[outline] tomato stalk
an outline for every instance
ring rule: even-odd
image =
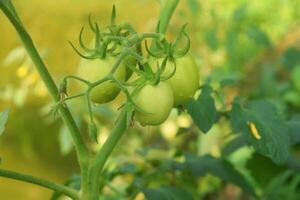
[[[22,181],[35,184],[46,188],[51,189],[60,193],[62,193],[70,197],[75,200],[79,200],[79,196],[77,191],[68,187],[55,183],[39,178],[28,175],[23,174],[6,170],[0,169],[0,176],[13,179]]]

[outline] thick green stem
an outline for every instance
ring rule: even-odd
[[[103,168],[109,156],[117,144],[127,127],[127,109],[123,108],[114,128],[113,129],[108,138],[105,142],[101,149],[96,155],[92,163],[91,164],[89,176],[89,180],[88,193],[84,194],[85,195],[83,199],[84,200],[98,200],[99,198],[99,193],[100,179],[102,171]]]
[[[179,2],[179,0],[166,0],[166,1],[162,7],[160,11],[159,22],[158,32],[161,33],[166,33],[170,20]]]
[[[34,184],[45,187],[63,194],[67,196],[68,196],[74,200],[79,200],[78,193],[74,190],[65,186],[58,184],[42,179],[31,176],[18,173],[6,170],[0,169],[0,176],[8,178],[22,181]]]

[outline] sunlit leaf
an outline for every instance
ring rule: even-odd
[[[9,109],[7,109],[2,112],[0,112],[0,135],[3,134],[4,130],[5,130],[5,126],[8,118],[9,112],[10,112]]]

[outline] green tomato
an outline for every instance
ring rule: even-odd
[[[129,66],[136,67],[137,63],[137,62],[136,58],[130,55],[127,55],[122,62],[123,62],[126,67],[126,80],[128,80],[131,76],[133,73],[133,72],[130,68]],[[117,58],[120,52],[121,54],[122,48],[122,46],[118,45],[114,51],[114,53],[117,53],[118,55],[116,56]]]
[[[131,76],[133,72],[130,68],[129,65],[134,66],[132,67],[136,67],[137,63],[137,60],[132,56],[127,56],[124,61],[123,61],[126,67],[126,80],[128,80]]]
[[[116,60],[114,57],[107,57],[104,59],[97,59],[91,60],[83,59],[79,66],[78,71],[78,76],[91,82],[94,82],[103,78],[108,75],[112,68]],[[118,94],[119,94],[120,90],[116,84],[109,81],[107,81],[92,89],[91,94],[91,100],[96,103],[106,103],[115,99]],[[120,64],[114,75],[115,78],[120,81],[125,81],[126,75],[125,65],[124,64]]]
[[[176,64],[176,70],[173,76],[165,82],[169,83],[172,89],[174,97],[174,106],[177,106],[185,103],[194,96],[195,93],[199,87],[199,72],[196,64],[194,60],[191,56],[187,55],[186,56],[179,58],[175,60]],[[163,73],[162,72],[162,76],[168,76],[173,72],[174,68],[174,63],[168,61],[166,65],[166,67]],[[157,60],[153,59],[154,60],[150,60],[150,64],[153,69],[156,69],[157,63],[156,65]],[[161,64],[162,63],[162,59],[161,59],[157,61]]]
[[[156,85],[152,85],[148,84],[146,85],[134,94],[133,99],[135,103],[140,109],[135,111],[135,117],[138,122],[143,126],[148,125],[158,125],[162,123],[166,120],[170,113],[173,106],[173,96],[171,87],[166,82],[161,82]]]

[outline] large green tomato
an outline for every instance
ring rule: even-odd
[[[141,109],[140,111],[136,110],[135,115],[136,120],[143,126],[148,125],[158,125],[162,123],[166,120],[170,113],[173,106],[173,96],[171,87],[166,82],[161,82],[156,85],[152,85],[148,84],[139,90],[133,97],[135,104]]]
[[[186,103],[189,99],[193,98],[194,95],[196,91],[199,87],[199,73],[198,69],[194,60],[191,56],[187,55],[186,56],[179,58],[175,60],[176,64],[176,70],[173,76],[165,82],[169,83],[172,89],[174,97],[174,106],[177,106]],[[173,72],[174,68],[174,63],[168,61],[166,65],[165,71],[161,74],[164,76],[168,76]],[[155,69],[157,65],[158,64],[154,63],[158,61],[154,59],[151,59],[150,62],[151,67]],[[162,59],[158,60],[160,64],[162,63]]]
[[[107,57],[104,59],[95,59],[91,60],[83,59],[80,64],[78,70],[78,76],[91,82],[94,82],[103,78],[107,75],[108,75],[112,68],[116,60],[114,57]],[[109,81],[107,81],[92,89],[91,94],[91,100],[96,103],[106,103],[113,100],[117,96],[120,91],[120,90],[116,84]],[[126,76],[126,72],[125,65],[121,64],[116,71],[114,75],[115,78],[120,81],[125,81]]]

